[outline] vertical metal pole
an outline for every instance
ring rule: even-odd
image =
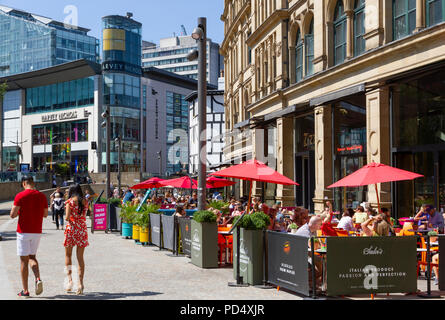
[[[431,269],[430,260],[431,262],[430,247],[430,237],[431,236],[427,235],[427,295],[431,295],[431,279],[430,275]]]
[[[198,167],[198,210],[206,210],[206,195],[207,155],[207,135],[206,131],[207,127],[206,125],[207,111],[207,61],[207,43],[206,18],[200,17],[198,20],[198,25],[203,31],[203,37],[198,42],[199,59],[198,66],[198,101],[199,109],[198,113],[199,123],[199,132],[200,136],[199,143],[199,153],[200,157]]]
[[[106,119],[106,124],[107,122],[106,129],[106,199],[109,199],[110,193],[111,176],[110,169],[111,146],[111,118],[110,120],[111,115],[110,111],[110,107],[111,106],[107,105],[107,110],[108,116]]]
[[[312,266],[312,295],[313,299],[316,299],[316,283],[315,266],[315,252],[314,243],[314,239],[315,238],[311,237],[311,248]]]
[[[118,187],[119,197],[121,197],[121,148],[122,146],[121,137],[118,137],[118,142],[119,140],[118,147]]]

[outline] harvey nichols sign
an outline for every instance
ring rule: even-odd
[[[61,121],[65,120],[76,119],[78,118],[78,114],[77,111],[68,111],[70,112],[65,112],[57,114],[45,115],[42,116],[42,122],[46,122]]]

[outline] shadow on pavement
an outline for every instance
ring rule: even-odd
[[[54,300],[52,299],[75,300],[106,300],[119,299],[135,297],[146,297],[159,295],[163,293],[156,292],[144,291],[140,293],[112,293],[96,292],[86,293],[83,295],[68,294],[62,295],[57,295],[53,297],[45,297],[42,299]]]

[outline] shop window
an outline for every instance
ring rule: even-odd
[[[344,9],[343,1],[339,0],[337,3],[335,11],[334,20],[333,27],[334,25],[334,64],[336,65],[342,63],[346,58],[346,40],[347,22],[346,15]]]
[[[314,29],[313,18],[310,25],[309,31],[305,36],[305,47],[306,71],[306,75],[310,75],[313,74],[313,69],[314,49],[314,37],[313,32]]]
[[[404,147],[437,144],[445,144],[445,83],[444,70],[432,74],[401,83],[392,90],[391,97],[393,108],[393,147]]]
[[[396,40],[412,34],[416,26],[416,0],[393,0],[393,36],[394,40]]]
[[[335,105],[333,109],[333,117],[334,129],[333,133],[334,151],[334,181],[337,181],[356,171],[365,165],[367,161],[366,119],[366,111],[364,97],[356,97],[350,102],[343,101]],[[358,187],[356,188],[338,188],[334,190],[334,203],[337,210],[348,208],[355,208],[361,203],[367,200],[366,195],[366,187]]]
[[[366,45],[364,37],[365,31],[365,0],[356,0],[354,10],[354,54],[359,55],[365,51],[365,45]]]
[[[298,82],[302,80],[303,76],[303,42],[301,37],[300,30],[298,30],[296,41],[296,82]]]
[[[426,0],[426,17],[427,25],[428,27],[439,23],[445,21],[445,0]]]

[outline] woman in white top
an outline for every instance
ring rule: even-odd
[[[353,225],[352,216],[354,215],[354,211],[350,208],[346,208],[337,226],[337,228],[349,231],[353,231],[355,230]]]

